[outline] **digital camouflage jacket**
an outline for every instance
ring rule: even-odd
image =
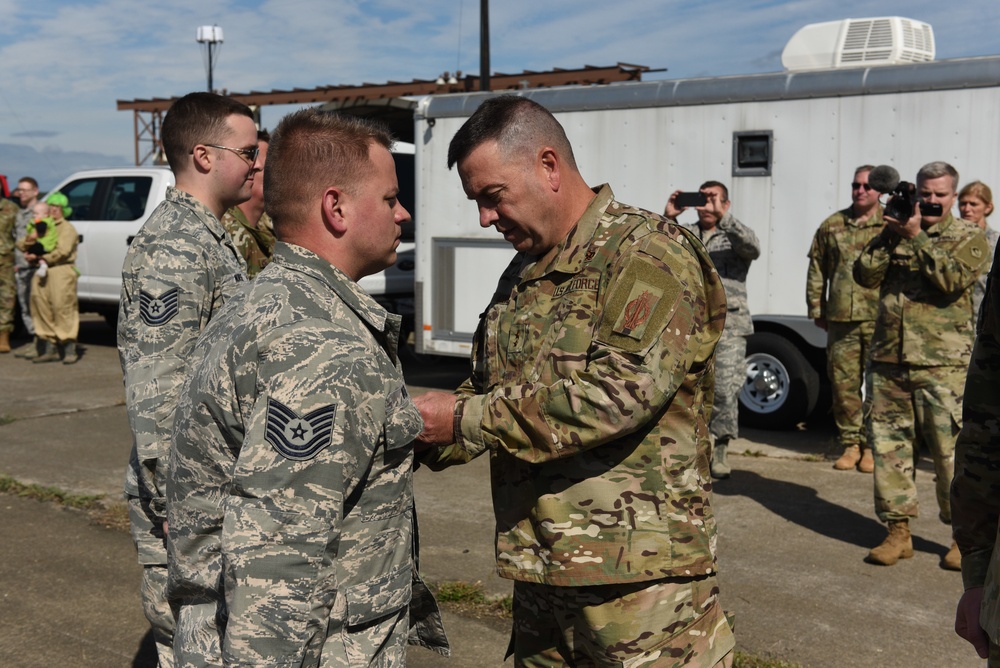
[[[402,665],[410,620],[416,627],[412,641],[448,653],[435,602],[417,574],[412,484],[413,442],[424,424],[406,389],[396,353],[401,317],[389,314],[343,273],[304,248],[279,242],[273,261],[206,329],[197,346],[177,414],[167,484],[169,528],[169,597],[181,605],[225,602],[228,618],[221,644],[225,665],[280,665],[309,666]],[[412,597],[419,609],[409,616]]]
[[[126,472],[125,491],[128,496],[149,499],[151,525],[158,528],[165,518],[162,459],[167,457],[175,410],[189,357],[199,334],[227,300],[248,282],[245,265],[224,228],[204,205],[183,191],[169,187],[165,200],[156,208],[129,247],[123,267],[118,329],[118,349],[125,382],[126,407],[134,444]],[[140,563],[165,564],[165,551],[159,538],[151,536],[139,543]]]

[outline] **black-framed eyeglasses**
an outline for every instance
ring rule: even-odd
[[[231,151],[244,157],[250,161],[251,166],[255,163],[259,153],[259,147],[257,146],[250,148],[236,148],[219,145],[209,144],[204,144],[204,146],[219,149]]]
[[[853,190],[857,190],[863,188],[866,192],[872,190],[872,188],[869,184],[865,183],[864,184],[857,182],[852,182],[851,186]]]

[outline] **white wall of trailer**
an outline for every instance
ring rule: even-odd
[[[672,189],[695,190],[702,181],[716,179],[729,185],[734,214],[757,233],[763,247],[762,257],[753,264],[747,281],[751,312],[758,317],[805,316],[806,253],[817,226],[828,214],[849,204],[854,167],[866,163],[895,165],[905,180],[913,180],[918,167],[932,160],[947,160],[960,171],[962,184],[978,178],[1000,189],[1000,59],[987,59],[996,63],[997,83],[989,87],[869,94],[843,94],[802,99],[783,99],[578,110],[556,110],[555,114],[566,129],[584,177],[591,185],[610,182],[619,200],[660,212]],[[480,229],[476,207],[464,197],[456,171],[445,167],[448,143],[482,97],[465,94],[466,115],[430,118],[417,114],[417,204],[421,226],[417,241],[418,331],[423,324],[423,352],[468,354],[460,339],[471,332],[494,287],[499,269],[511,255],[494,229]],[[461,238],[499,241],[497,249],[479,245],[455,254],[454,309],[458,325],[442,340],[435,337],[432,305],[442,286],[435,285],[433,247],[444,239],[461,247]],[[770,176],[732,176],[734,131],[773,131],[773,169]],[[618,88],[622,95],[652,98],[647,89],[685,85],[683,81],[592,87],[592,94]],[[718,78],[719,85],[749,89],[764,80],[759,76]],[[559,100],[560,89],[525,92],[542,104]],[[860,72],[848,71],[771,75],[764,77],[813,77]],[[935,64],[880,69],[904,69],[919,82],[919,68]],[[587,88],[567,92],[586,101]],[[694,222],[694,211],[682,214],[681,222]],[[714,80],[692,80],[705,89]]]

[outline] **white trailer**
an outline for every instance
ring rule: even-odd
[[[584,178],[592,185],[609,182],[619,200],[660,213],[673,189],[694,190],[705,180],[719,180],[729,185],[734,215],[757,232],[763,253],[752,265],[747,281],[755,332],[748,342],[747,381],[741,396],[741,418],[753,424],[777,427],[794,425],[815,409],[825,371],[825,333],[808,320],[805,299],[807,254],[815,229],[829,214],[850,204],[850,185],[856,165],[891,164],[911,182],[921,164],[942,159],[958,168],[963,183],[975,179],[1000,187],[1000,56],[909,64],[521,91],[553,112],[566,129]],[[419,101],[415,113],[416,159],[416,344],[418,353],[469,356],[473,332],[500,274],[513,252],[493,229],[481,230],[475,205],[465,198],[456,172],[447,170],[447,147],[455,132],[489,93],[430,96]],[[695,222],[693,212],[686,212],[680,222]]]

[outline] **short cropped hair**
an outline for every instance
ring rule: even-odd
[[[280,239],[303,221],[325,188],[336,185],[347,192],[354,192],[359,184],[375,172],[369,154],[372,143],[391,149],[394,142],[392,135],[384,125],[372,120],[309,108],[294,112],[284,117],[275,128],[270,141],[264,178],[265,210],[274,222],[275,234]]]
[[[858,167],[853,171],[855,176],[860,173],[866,172],[870,172],[875,169],[875,166],[869,164],[865,164]]]
[[[25,182],[29,183],[33,188],[38,189],[38,183],[36,179],[32,177],[28,176],[24,176],[18,179],[17,183]]]
[[[270,133],[265,129],[261,129],[263,130],[258,130],[257,134],[257,138],[258,142],[265,142],[270,143],[271,139]]]
[[[223,143],[232,131],[227,122],[230,115],[241,115],[253,119],[253,113],[247,105],[228,97],[206,92],[195,92],[184,96],[173,103],[163,121],[161,135],[164,152],[171,169],[176,173],[186,165],[186,157],[197,144]]]
[[[577,169],[575,158],[569,141],[562,126],[546,108],[530,99],[518,95],[506,94],[486,99],[462,126],[450,142],[448,154],[448,165],[449,169],[486,141],[495,141],[503,157],[507,158],[536,151],[543,146],[553,146],[572,169]]]
[[[722,203],[725,203],[729,201],[729,196],[728,189],[723,183],[716,181],[709,180],[705,182],[699,186],[699,191],[708,188],[712,187],[716,187],[721,189],[723,194],[723,198]]]
[[[987,208],[986,217],[992,213],[994,207],[993,202],[993,195],[991,189],[984,183],[978,180],[969,183],[963,187],[959,193],[959,200],[970,195],[978,198],[983,201]]]
[[[947,162],[941,161],[935,161],[926,164],[919,170],[916,179],[918,187],[924,183],[924,182],[946,176],[951,176],[953,191],[958,191],[959,174],[957,170]]]

